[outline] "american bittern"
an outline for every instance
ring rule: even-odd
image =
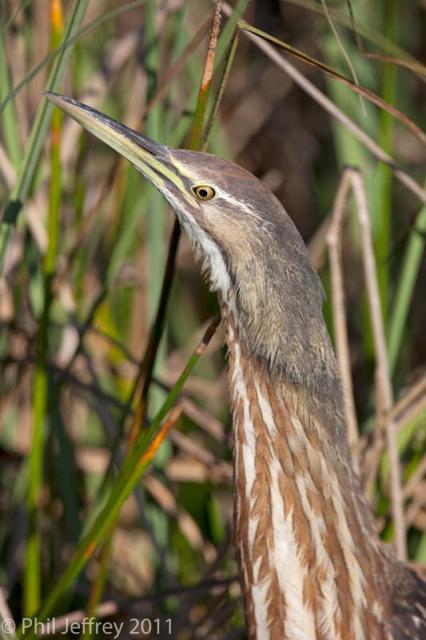
[[[380,542],[375,532],[372,516],[350,464],[343,414],[343,401],[339,373],[322,314],[323,295],[318,276],[312,268],[303,241],[281,204],[258,179],[234,164],[205,153],[177,150],[158,144],[106,116],[70,98],[47,93],[48,98],[96,136],[127,158],[169,201],[218,294],[227,334],[234,431],[235,537],[239,552],[247,629],[250,639],[291,640],[419,640],[426,637],[426,584],[404,564],[396,560],[391,551]]]

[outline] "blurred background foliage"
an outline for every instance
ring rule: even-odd
[[[0,183],[2,263],[0,282],[0,556],[1,616],[9,608],[15,619],[37,613],[66,567],[75,562],[75,550],[113,490],[137,404],[137,387],[162,285],[173,218],[161,197],[124,161],[45,103],[39,91],[47,87],[75,97],[170,146],[187,146],[203,68],[213,4],[207,0],[78,0],[0,1]],[[66,613],[127,621],[132,617],[162,621],[139,629],[141,637],[244,638],[237,571],[232,544],[232,461],[223,333],[219,328],[181,393],[183,410],[178,423],[93,553],[88,554],[68,586],[59,587],[49,615],[58,616],[58,635]],[[418,198],[395,179],[392,169],[378,162],[349,129],[336,121],[241,33],[207,150],[240,163],[265,182],[285,206],[309,245],[327,293],[331,292],[324,231],[344,165],[359,166],[365,179],[372,221],[383,314],[395,400],[402,398],[425,378],[426,269],[422,260],[426,212]],[[365,0],[319,2],[307,0],[233,2],[249,22],[349,76],[348,58],[361,84],[395,106],[422,127],[425,123],[425,5],[423,1]],[[360,467],[383,539],[393,538],[386,449],[375,437],[374,348],[362,274],[358,227],[352,202],[343,240],[346,300],[354,391],[361,436]],[[200,276],[186,240],[180,239],[177,267],[145,414],[145,425],[156,415],[219,306]],[[288,59],[422,185],[426,154],[423,144],[401,123],[314,68]],[[416,563],[426,562],[425,391],[399,415],[398,434],[409,558]],[[221,72],[234,28],[224,16],[212,89],[212,101],[219,91]],[[333,334],[329,295],[323,310]],[[367,451],[374,443],[377,456],[372,463]]]

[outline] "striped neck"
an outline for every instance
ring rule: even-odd
[[[233,311],[224,305],[223,312],[226,321],[234,429],[235,535],[240,558],[246,620],[250,640],[384,640],[391,637],[385,623],[389,614],[385,591],[386,573],[389,561],[374,531],[371,515],[350,466],[346,443],[336,436],[336,427],[328,428],[326,411],[316,406],[307,391],[272,373],[261,360],[248,353]]]

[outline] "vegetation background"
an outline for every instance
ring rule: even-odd
[[[57,623],[44,631],[62,638],[66,618],[79,624],[85,616],[126,622],[121,637],[192,638],[244,638],[239,587],[232,543],[232,461],[223,333],[219,327],[200,361],[194,350],[219,307],[199,275],[185,238],[180,240],[174,278],[168,270],[165,285],[172,283],[162,337],[151,376],[147,348],[159,334],[158,309],[173,222],[166,205],[133,168],[46,103],[39,91],[47,88],[75,96],[171,147],[189,145],[214,6],[209,0],[67,0],[1,0],[0,5],[0,265],[0,617],[47,617]],[[390,542],[399,525],[412,563],[426,563],[425,265],[422,256],[426,226],[426,208],[420,197],[426,157],[424,141],[401,118],[375,106],[320,70],[269,44],[330,100],[328,112],[241,29],[232,54],[225,62],[236,26],[236,15],[360,83],[422,127],[425,123],[425,2],[388,0],[317,1],[305,0],[234,0],[235,19],[223,18],[207,112],[198,109],[206,124],[215,98],[222,98],[207,150],[236,161],[263,179],[285,206],[308,244],[328,295],[324,310],[332,336],[332,285],[326,245],[327,226],[344,165],[358,166],[365,181],[373,234],[390,379],[396,408],[392,410],[375,381],[377,358],[363,276],[363,249],[357,219],[357,204],[350,199],[343,235],[344,279],[351,368],[360,440],[352,447],[382,538]],[[340,109],[418,182],[418,195],[358,137],[353,125],[338,123],[331,107]],[[392,509],[389,454],[383,432],[390,427],[398,445],[402,515],[397,523]],[[77,628],[83,638],[95,635],[94,628]],[[179,378],[188,360],[194,372]]]

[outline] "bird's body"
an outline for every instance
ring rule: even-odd
[[[163,193],[175,211],[219,297],[227,335],[234,437],[235,539],[239,552],[248,637],[252,640],[420,640],[426,639],[426,584],[405,565],[397,561],[375,534],[372,516],[350,464],[343,413],[343,399],[338,370],[322,314],[322,289],[317,275],[312,268],[303,241],[281,204],[255,177],[234,164],[207,154],[170,149],[147,139],[107,117],[71,99],[48,94],[51,99],[84,126],[129,159]]]
[[[249,637],[254,640],[396,639],[421,638],[416,628],[416,621],[420,624],[424,610],[411,608],[403,614],[397,611],[395,598],[398,594],[397,584],[422,596],[425,605],[426,590],[414,574],[410,574],[376,538],[370,511],[360,491],[357,479],[350,468],[347,453],[331,439],[324,417],[312,403],[310,392],[295,385],[269,369],[262,360],[251,356],[242,340],[233,312],[227,308],[223,314],[227,318],[230,355],[229,371],[232,388],[234,428],[235,537],[239,551]],[[403,601],[416,602],[412,595]]]

